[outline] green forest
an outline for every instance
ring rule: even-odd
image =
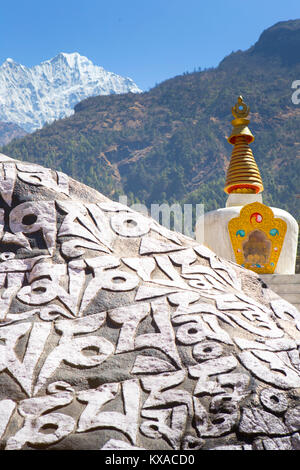
[[[300,65],[299,54],[293,53],[300,50],[300,22],[290,28],[287,21],[286,40],[282,39],[282,32],[276,25],[263,33],[257,43],[248,50],[234,52],[224,59],[217,68],[183,74],[168,80],[143,93],[91,97],[76,105],[74,115],[45,126],[33,134],[14,140],[0,150],[10,157],[37,163],[63,172],[116,200],[122,194],[127,194],[130,203],[139,202],[149,206],[153,203],[204,204],[205,211],[225,206],[226,196],[223,189],[232,148],[225,138],[231,133],[231,109],[240,93],[250,108],[250,128],[255,137],[252,149],[261,173],[265,189],[262,200],[267,204],[287,210],[300,221],[300,199],[295,196],[300,193],[300,106],[292,103],[292,83],[300,77]]]

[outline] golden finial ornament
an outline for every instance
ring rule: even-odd
[[[259,170],[255,161],[252,151],[248,145],[254,141],[254,137],[248,127],[250,120],[247,119],[250,109],[244,101],[242,96],[238,96],[237,102],[232,108],[232,113],[234,117],[232,121],[233,128],[230,136],[227,141],[234,146],[228,170],[224,191],[229,194],[232,193],[259,193],[263,191],[263,185]]]
[[[249,115],[250,109],[250,107],[245,104],[243,100],[243,97],[240,95],[238,98],[237,102],[233,108],[232,106],[232,113],[235,118],[245,118]]]

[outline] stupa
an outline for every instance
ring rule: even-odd
[[[262,193],[264,189],[261,175],[250,146],[255,139],[248,126],[250,121],[248,117],[250,109],[245,103],[242,96],[239,96],[236,105],[231,109],[234,117],[232,122],[233,128],[228,142],[234,146],[226,178],[224,190],[228,195],[226,207],[206,213],[204,217],[204,244],[220,256],[236,263],[261,275],[267,275],[269,281],[277,275],[295,275],[298,234],[298,223],[291,214],[284,210],[263,204]],[[200,230],[198,226],[197,233],[199,237]]]

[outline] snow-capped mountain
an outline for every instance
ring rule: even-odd
[[[129,92],[136,93],[142,92],[131,79],[122,77],[106,70],[102,67],[95,65],[87,58],[77,53],[60,53],[55,57],[31,68],[22,65],[9,58],[0,66],[0,121],[14,123],[20,126],[28,132],[32,132],[45,124],[73,114],[73,109],[76,104],[87,97],[99,95],[118,94]]]

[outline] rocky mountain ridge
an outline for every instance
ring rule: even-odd
[[[55,57],[31,68],[22,65],[9,58],[0,66],[0,121],[15,123],[28,132],[32,132],[45,124],[72,115],[75,104],[90,96],[126,93],[130,92],[137,93],[141,91],[131,79],[122,77],[94,64],[87,58],[77,53],[60,53]]]

